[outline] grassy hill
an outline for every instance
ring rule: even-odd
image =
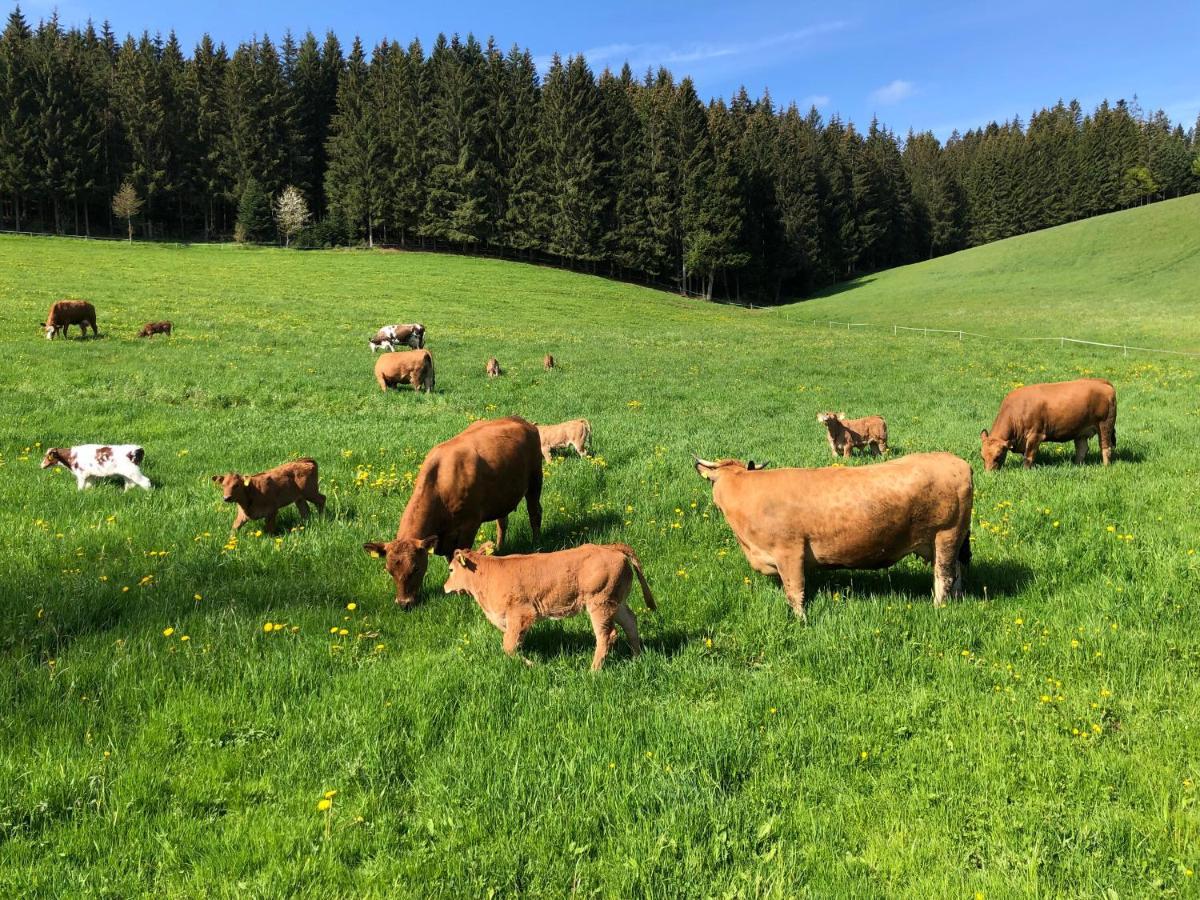
[[[823,324],[831,320],[975,331],[997,336],[1062,337],[1200,353],[1200,197],[1195,195],[1126,211],[1093,218],[975,248],[939,259],[886,271],[832,288],[825,296],[788,307],[783,313],[789,318]]]
[[[1025,894],[1191,895],[1199,857],[1200,697],[1197,415],[1199,362],[1066,348],[833,333],[804,321],[863,317],[868,296],[885,322],[901,308],[956,321],[955,304],[994,330],[1006,316],[993,301],[1054,283],[1062,313],[1023,306],[1010,328],[1059,323],[1103,339],[1107,326],[1068,285],[1127,299],[1147,337],[1194,346],[1167,295],[1194,305],[1195,235],[1162,225],[1151,297],[1138,304],[1127,266],[1098,255],[1084,268],[1038,244],[1124,227],[1120,216],[1043,233],[882,276],[840,296],[768,313],[717,307],[581,275],[493,261],[415,254],[99,244],[47,239],[0,238],[0,610],[0,893],[12,895],[590,896],[1011,896]],[[442,595],[445,563],[432,562],[419,609],[396,610],[390,580],[360,544],[392,536],[424,452],[477,418],[514,413],[539,421],[589,416],[598,457],[548,465],[543,549],[621,539],[638,549],[660,604],[656,615],[634,604],[648,652],[634,661],[623,644],[597,677],[587,672],[593,641],[586,618],[538,624],[526,642],[533,669],[503,657],[500,636],[469,599]],[[976,467],[974,555],[966,601],[933,610],[929,568],[912,560],[888,572],[831,572],[810,581],[809,627],[794,622],[779,586],[750,571],[688,455],[767,458],[779,466],[830,463],[815,413],[826,408],[886,415],[897,453],[950,449]],[[977,437],[1014,384],[1086,375],[1111,377],[1120,392],[1119,458],[1112,468],[1069,466],[1067,448],[1048,447],[1038,469],[982,473]],[[329,510],[302,528],[291,511],[279,541],[248,528],[228,541],[232,513],[207,479],[219,471],[255,472],[300,453],[317,457]],[[418,319],[428,326],[439,391],[430,397],[377,391],[366,339],[380,323]],[[141,442],[153,493],[101,485],[79,494],[67,472],[37,468],[45,447],[89,441]],[[101,340],[46,342],[33,328],[53,298],[89,297],[99,307]],[[1128,213],[1149,234],[1156,212],[1176,223],[1198,208],[1192,200]],[[137,327],[159,317],[175,321],[175,337],[137,341]],[[511,551],[532,549],[524,509],[512,516]],[[487,380],[483,362],[494,353],[509,374]],[[326,791],[337,791],[329,815],[316,808]],[[546,350],[562,368],[541,371]]]

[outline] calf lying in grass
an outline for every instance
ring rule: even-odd
[[[238,511],[232,526],[234,532],[250,520],[263,519],[265,531],[272,534],[275,530],[278,510],[295,503],[302,519],[308,519],[308,502],[315,503],[320,513],[324,511],[326,499],[318,490],[318,473],[316,460],[301,458],[252,476],[243,476],[237,473],[212,476],[212,482],[222,488],[224,502],[237,504]]]
[[[476,550],[457,550],[452,558],[444,592],[471,594],[490,622],[504,632],[503,650],[510,656],[516,654],[526,631],[541,618],[566,618],[587,609],[597,639],[591,669],[599,670],[616,637],[615,621],[624,630],[634,656],[642,651],[635,618],[626,601],[636,574],[646,604],[652,611],[657,607],[635,551],[625,544],[586,545],[558,552],[491,557],[489,541]]]

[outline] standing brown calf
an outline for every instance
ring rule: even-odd
[[[486,366],[486,373],[488,377],[497,377],[503,374],[500,365],[495,357],[492,357],[488,359]]]
[[[615,623],[622,627],[635,657],[642,650],[635,617],[626,603],[634,575],[639,581],[646,604],[652,611],[657,607],[635,551],[625,544],[598,545],[590,544],[558,552],[492,557],[488,541],[478,551],[458,550],[453,555],[444,589],[446,593],[470,593],[491,623],[504,632],[504,651],[511,656],[516,654],[526,632],[539,618],[567,618],[587,609],[597,642],[591,668],[599,671],[616,637]]]
[[[165,334],[170,336],[172,332],[172,323],[169,321],[161,321],[157,322],[151,322],[144,325],[138,334],[138,338],[147,338],[157,334]]]
[[[308,502],[315,503],[320,513],[324,511],[326,499],[318,490],[318,473],[316,461],[310,458],[301,458],[252,476],[243,476],[235,472],[212,476],[212,482],[222,487],[224,502],[237,504],[238,511],[232,526],[233,532],[239,529],[249,520],[264,519],[264,530],[271,534],[275,531],[276,517],[279,509],[295,503],[303,520],[308,518]]]
[[[548,371],[555,368],[556,364],[554,357],[549,353],[547,353],[544,358],[544,369]]]
[[[388,353],[378,358],[374,368],[375,376],[381,390],[385,391],[389,388],[405,383],[411,384],[414,391],[433,392],[435,384],[435,375],[431,353],[427,350],[419,350]]]
[[[826,426],[828,439],[832,454],[835,458],[839,456],[849,458],[853,448],[868,448],[873,456],[888,451],[888,436],[886,421],[881,416],[869,416],[857,419],[847,419],[844,413],[824,412],[817,415],[817,421]]]
[[[562,448],[573,447],[580,457],[586,457],[591,441],[591,426],[587,419],[577,419],[553,425],[537,425],[542,455],[546,461],[550,461],[553,450]]]

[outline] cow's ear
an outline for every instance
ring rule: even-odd
[[[369,542],[363,544],[363,550],[370,555],[377,558],[382,557],[386,555],[386,545],[378,542]]]
[[[981,440],[985,440],[989,437],[989,433],[987,429],[983,429],[980,433]]]
[[[222,484],[224,480],[225,475],[215,475],[211,476],[211,483],[218,485]]]
[[[466,550],[460,549],[455,551],[453,558],[454,564],[461,566],[469,571],[473,571],[475,568],[474,564],[468,555]]]
[[[438,540],[436,536],[431,536],[416,541],[416,543],[419,548],[428,552],[432,551],[436,546]]]
[[[495,545],[493,541],[489,540],[483,543],[477,548],[477,552],[489,556],[493,555],[495,551]]]

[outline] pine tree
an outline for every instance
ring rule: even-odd
[[[229,126],[230,118],[226,103],[225,79],[228,59],[224,46],[215,47],[209,35],[204,35],[193,54],[192,63],[188,70],[189,90],[195,101],[195,118],[194,133],[197,145],[193,160],[193,181],[201,209],[204,239],[209,239],[218,228],[217,219],[234,195],[236,169]]]
[[[21,229],[23,205],[29,192],[35,188],[34,174],[35,170],[37,97],[35,91],[32,52],[32,33],[17,7],[9,16],[6,27],[0,38],[0,191],[12,197],[13,219],[17,230]]]
[[[168,126],[158,70],[160,50],[144,32],[138,43],[128,36],[118,54],[114,76],[114,103],[128,152],[128,176],[146,202],[146,236],[152,236],[154,216],[158,213],[157,202],[167,184]]]
[[[648,168],[649,153],[645,131],[639,114],[641,86],[635,81],[629,65],[625,63],[618,77],[606,69],[599,81],[603,127],[609,138],[611,167],[608,180],[610,197],[604,229],[604,243],[610,260],[619,274],[652,272],[656,258],[647,207],[650,184]]]
[[[494,91],[495,121],[499,136],[496,151],[498,192],[503,201],[497,215],[497,237],[503,246],[526,253],[540,246],[546,238],[548,223],[540,192],[544,176],[544,160],[538,126],[541,113],[539,79],[531,54],[514,46],[500,64]]]
[[[337,85],[342,66],[341,49],[334,34],[328,33],[323,48],[318,46],[315,36],[309,31],[297,48],[288,83],[295,130],[294,148],[289,155],[295,185],[313,199],[313,208],[320,215],[326,207],[323,188],[324,173],[327,165],[325,147],[329,134],[329,125],[336,106]]]
[[[260,243],[268,241],[274,228],[270,199],[257,180],[251,177],[247,180],[239,202],[236,229],[236,239],[240,242]]]
[[[361,41],[356,38],[338,87],[336,112],[331,122],[327,152],[329,164],[326,174],[325,191],[330,207],[345,218],[358,234],[365,234],[369,246],[374,246],[375,228],[382,210],[382,190],[387,159],[373,100],[372,87]]]

